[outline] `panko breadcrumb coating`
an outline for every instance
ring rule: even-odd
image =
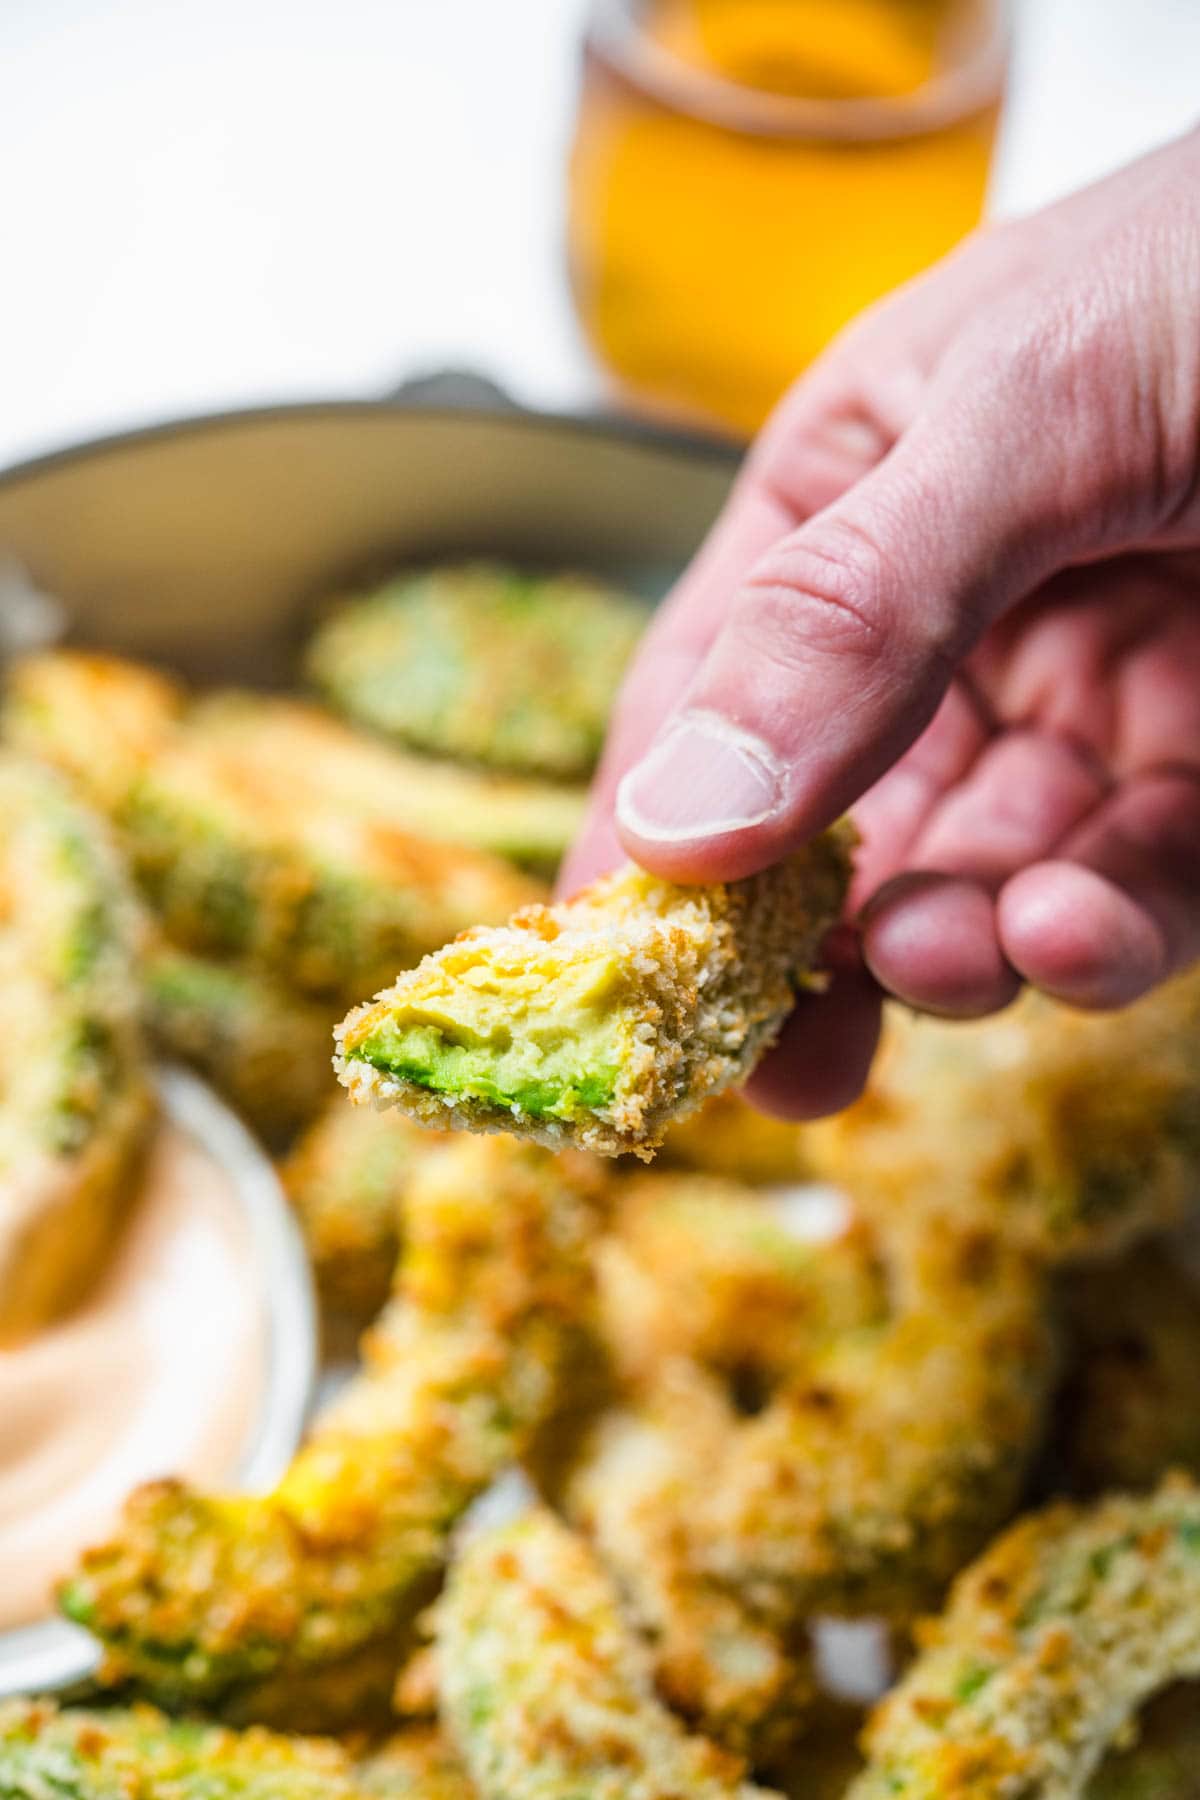
[[[269,1144],[281,1145],[316,1114],[324,1098],[340,1095],[331,1070],[333,1011],[329,1004],[310,1001],[248,964],[223,962],[181,951],[160,938],[147,953],[142,969],[147,1022],[152,1038],[163,1051],[196,1067]]]
[[[628,1150],[649,1158],[671,1123],[744,1078],[782,1025],[842,905],[848,881],[850,834],[842,828],[826,834],[775,868],[737,882],[684,889],[629,866],[557,905],[528,907],[503,927],[470,930],[346,1018],[338,1032],[338,1074],[356,1101],[397,1105],[427,1123],[515,1131],[553,1146],[571,1143],[612,1156]]]
[[[119,862],[100,823],[77,804],[58,774],[11,751],[0,753],[0,983],[5,1027],[0,1035],[0,1343],[11,1343],[59,1316],[78,1300],[103,1264],[103,1250],[133,1195],[132,1175],[153,1114],[139,1016],[137,972],[142,923]]]
[[[968,1209],[983,1224],[1024,1241],[1052,1262],[1108,1250],[1177,1220],[1200,1196],[1200,970],[1199,965],[1121,1012],[1078,1013],[1029,990],[1004,1013],[974,1022],[949,1022],[890,1009],[882,1048],[863,1098],[835,1118],[808,1128],[805,1142],[816,1178],[849,1185],[857,1196],[897,1210],[911,1207],[914,1198],[962,1217]]]
[[[619,682],[648,616],[647,608],[593,579],[574,575],[540,576],[493,563],[474,562],[403,572],[374,592],[344,602],[314,636],[305,663],[308,677],[335,707],[360,723],[428,751],[504,769],[576,780],[588,776],[598,756]]]
[[[1121,1744],[1140,1708],[1156,1691],[1200,1672],[1200,1490],[1181,1480],[1166,1484],[1154,1496],[1113,1496],[1087,1509],[1061,1504],[1012,1527],[958,1580],[944,1616],[927,1627],[918,1661],[876,1711],[867,1732],[868,1770],[851,1788],[848,1800],[1070,1800],[1084,1793],[1107,1748]]]
[[[75,650],[51,650],[16,659],[5,668],[3,705],[0,723],[7,743],[58,768],[95,807],[111,816],[171,737],[182,716],[187,694],[178,683],[154,668],[111,655]]]
[[[705,1174],[654,1170],[624,1176],[615,1190],[613,1222],[597,1250],[599,1328],[615,1374],[627,1387],[653,1382],[664,1366],[687,1359],[722,1383],[742,1416],[762,1407],[783,1380],[811,1365],[812,1356],[838,1336],[884,1325],[892,1312],[885,1265],[879,1254],[878,1232],[852,1221],[831,1237],[804,1238],[786,1226],[763,1196],[736,1182]]]
[[[761,1791],[748,1785],[740,1761],[688,1731],[656,1698],[645,1650],[620,1615],[615,1592],[584,1543],[547,1511],[539,1509],[515,1524],[478,1536],[460,1550],[438,1609],[443,1717],[482,1800],[665,1800],[749,1800]]]
[[[1120,1800],[1134,1793],[1173,1800],[1182,1789],[1121,1786],[1121,1758],[1100,1769],[1106,1751],[1125,1742],[1140,1707],[1156,1693],[1200,1671],[1200,1494],[1176,1482],[1145,1498],[1113,1497],[1087,1510],[1060,1505],[1013,1527],[959,1578],[945,1614],[924,1628],[922,1653],[898,1686],[877,1708],[864,1739],[868,1765],[846,1791],[846,1800]],[[439,1609],[443,1715],[483,1800],[642,1800],[743,1791],[736,1763],[683,1729],[655,1698],[642,1646],[621,1618],[615,1592],[581,1542],[547,1512],[537,1511],[516,1524],[475,1539],[460,1553]],[[1185,1694],[1180,1715],[1165,1714],[1157,1757],[1153,1738],[1142,1763],[1143,1780],[1154,1781],[1186,1754],[1200,1716]],[[788,1791],[807,1798],[801,1751]],[[1126,1779],[1137,1769],[1137,1755],[1125,1761]]]
[[[298,701],[246,692],[221,692],[197,702],[188,719],[192,733],[210,743],[222,745],[250,764],[290,770],[301,789],[312,787],[330,797],[340,790],[355,815],[375,814],[382,829],[397,828],[436,840],[501,856],[521,866],[551,874],[582,826],[586,791],[535,779],[466,768],[430,757],[411,756],[367,737],[315,707]]]
[[[1077,1496],[1094,1496],[1112,1489],[1147,1489],[1175,1468],[1200,1477],[1200,1277],[1176,1243],[1146,1243],[1110,1262],[1102,1262],[1063,1274],[1067,1371],[1056,1405],[1049,1451],[1056,1483]]]
[[[402,1236],[402,1219],[411,1183],[424,1163],[437,1154],[444,1139],[397,1113],[350,1107],[339,1088],[333,1098],[303,1135],[281,1167],[282,1179],[303,1231],[322,1299],[329,1309],[366,1322],[386,1301]]]
[[[0,1702],[0,1793],[4,1800],[355,1800],[378,1789],[362,1783],[348,1754],[333,1742],[279,1735],[260,1729],[239,1733],[201,1722],[171,1720],[147,1706],[108,1711],[60,1710],[47,1701]]]
[[[238,731],[219,729],[220,709],[206,702],[189,710],[170,686],[157,709],[142,694],[161,685],[155,673],[105,658],[101,680],[96,659],[60,651],[16,668],[10,678],[7,727],[28,747],[74,776],[86,798],[106,810],[146,898],[172,942],[202,955],[252,962],[308,997],[343,1001],[380,984],[463,928],[484,918],[498,921],[543,890],[497,857],[420,835],[406,823],[401,798],[409,783],[398,776],[391,808],[365,780],[357,794],[340,758],[327,753],[327,734],[342,729],[315,713],[309,724],[314,740],[303,757],[305,709],[291,720],[284,747],[241,741]],[[81,695],[88,702],[96,756],[89,762],[74,706]],[[129,695],[135,730],[122,717]],[[377,747],[364,743],[362,753],[372,760]],[[257,701],[267,711],[288,702]]]
[[[977,1233],[934,1237],[856,1223],[829,1241],[802,1243],[766,1213],[756,1193],[695,1182],[672,1198],[669,1177],[651,1177],[621,1212],[601,1257],[601,1315],[620,1385],[620,1403],[600,1417],[565,1489],[565,1504],[617,1578],[633,1619],[650,1636],[659,1683],[666,1696],[723,1743],[775,1752],[802,1726],[815,1696],[801,1680],[807,1629],[817,1613],[913,1617],[1011,1513],[1039,1443],[1054,1372],[1043,1285],[1022,1252]]]
[[[716,1177],[658,1171],[624,1179],[617,1192],[614,1220],[598,1251],[598,1329],[610,1375],[609,1408],[586,1431],[556,1492],[570,1516],[592,1533],[621,1579],[626,1600],[654,1643],[659,1691],[721,1741],[763,1755],[765,1739],[809,1727],[816,1691],[808,1667],[807,1622],[770,1615],[731,1584],[707,1579],[687,1554],[686,1523],[677,1535],[668,1497],[674,1494],[685,1518],[693,1509],[680,1484],[688,1467],[706,1491],[723,1481],[740,1452],[741,1431],[791,1379],[811,1376],[815,1361],[840,1339],[878,1331],[891,1314],[888,1284],[872,1232],[853,1224],[820,1242],[800,1238],[775,1215],[768,1196]]]
[[[108,1681],[128,1681],[169,1705],[237,1703],[240,1717],[249,1717],[246,1688],[332,1667],[374,1640],[394,1637],[412,1622],[442,1568],[449,1531],[465,1507],[516,1455],[555,1402],[590,1288],[590,1247],[601,1189],[590,1166],[508,1140],[467,1140],[428,1160],[410,1189],[406,1240],[396,1296],[364,1347],[366,1369],[326,1411],[278,1489],[269,1496],[209,1497],[170,1481],[136,1491],[114,1539],[87,1554],[60,1594],[65,1612],[104,1640]]]
[[[185,726],[128,795],[117,822],[145,895],[175,941],[200,952],[255,961],[301,992],[319,998],[342,996],[385,980],[479,916],[498,918],[539,890],[500,859],[414,835],[368,806],[355,810],[339,782],[297,784],[291,766],[243,759],[237,748],[189,731]]]

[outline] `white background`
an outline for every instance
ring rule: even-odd
[[[573,328],[561,273],[561,192],[584,0],[0,0],[0,463],[102,429],[235,403],[385,391],[406,373],[447,361],[484,368],[533,401],[570,405],[595,398],[598,384]],[[994,197],[1000,210],[1025,210],[1183,128],[1200,114],[1200,0],[1024,0],[1011,107]]]

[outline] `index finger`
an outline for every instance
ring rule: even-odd
[[[612,821],[616,791],[624,772],[640,758],[663,721],[683,697],[721,627],[731,599],[753,564],[801,521],[836,498],[888,452],[894,434],[871,416],[855,387],[830,370],[801,381],[783,403],[749,457],[709,537],[650,625],[618,697],[584,827],[559,876],[559,891],[570,892],[626,860]]]

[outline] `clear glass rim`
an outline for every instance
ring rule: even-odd
[[[847,143],[922,135],[946,127],[996,101],[1001,90],[1011,39],[1010,0],[983,0],[981,22],[959,61],[907,95],[834,99],[783,95],[749,87],[689,63],[652,38],[639,23],[637,0],[593,0],[586,32],[586,46],[629,82],[675,112],[742,135],[781,138],[805,138]]]

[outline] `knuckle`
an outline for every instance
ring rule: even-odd
[[[737,601],[741,634],[755,650],[794,666],[811,665],[814,658],[856,663],[865,671],[892,671],[932,660],[951,659],[950,633],[913,602],[917,587],[879,537],[849,517],[829,518],[777,547],[754,570]]]

